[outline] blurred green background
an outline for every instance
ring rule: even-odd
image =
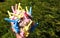
[[[7,10],[10,10],[12,13],[11,8],[11,6],[19,3],[20,2],[22,7],[25,8],[25,6],[28,6],[28,9],[31,5],[32,7],[32,11],[33,21],[40,23],[39,24],[35,29],[33,32],[32,31],[28,37],[29,38],[60,38],[60,0],[6,0],[2,2],[0,0],[0,38],[16,38],[14,33],[11,31],[11,27],[10,23],[9,23],[3,19],[6,17],[8,17]]]

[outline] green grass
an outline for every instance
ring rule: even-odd
[[[0,2],[0,31],[1,35],[0,33],[1,38],[15,38],[15,35],[11,32],[10,28],[10,26],[11,28],[10,23],[7,22],[3,19],[6,17],[8,17],[7,10],[10,10],[11,12],[11,6],[16,4],[17,2],[17,5],[20,1],[23,8],[25,8],[25,6],[28,6],[28,9],[31,5],[32,7],[32,11],[33,21],[38,22],[39,22],[39,24],[33,32],[31,33],[30,34],[28,38],[60,38],[60,0],[12,0],[14,1],[10,0],[6,0],[5,2]]]

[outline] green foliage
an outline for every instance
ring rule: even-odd
[[[60,38],[60,7],[59,3],[60,5],[60,0],[7,0],[4,2],[0,2],[0,34],[1,38],[15,38],[15,35],[11,32],[10,28],[10,26],[11,28],[10,23],[7,22],[3,19],[6,17],[8,17],[7,10],[10,10],[11,12],[11,6],[16,4],[17,2],[17,5],[20,1],[22,6],[24,9],[26,5],[27,7],[28,5],[28,9],[31,5],[33,9],[32,8],[32,13],[33,19],[35,22],[39,22],[39,24],[35,29],[33,32],[31,32],[28,38]]]

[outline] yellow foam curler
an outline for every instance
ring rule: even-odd
[[[22,8],[19,2],[18,6],[18,10],[20,10],[21,9],[22,11]]]
[[[27,30],[25,33],[25,37],[28,37],[29,33]]]
[[[11,15],[9,11],[7,11],[10,18]]]
[[[26,37],[28,37],[29,33],[30,32],[27,32]]]
[[[30,26],[32,22],[31,20],[30,23],[26,26],[23,28],[23,30],[28,31]]]
[[[10,19],[12,17],[11,12],[7,11],[9,16]]]
[[[26,10],[28,13],[28,9],[26,5]]]
[[[12,13],[11,14],[11,15],[16,16],[18,18],[19,18],[23,17],[23,13],[19,14],[20,15]]]
[[[7,10],[9,17],[9,18],[13,18],[11,17],[14,16],[18,17],[18,15],[10,12],[8,11]]]

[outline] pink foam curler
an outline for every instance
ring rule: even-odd
[[[16,13],[13,6],[11,6],[11,8],[14,14],[15,13]]]

